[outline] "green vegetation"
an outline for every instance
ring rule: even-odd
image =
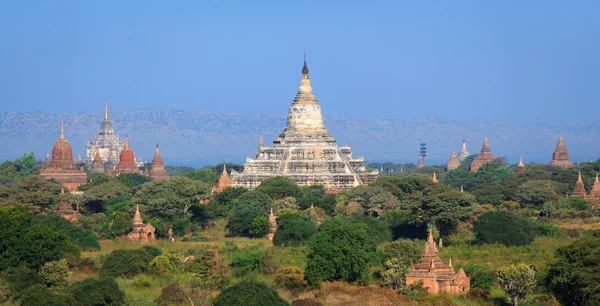
[[[532,233],[533,229],[530,221],[526,218],[509,212],[499,211],[491,211],[484,214],[475,221],[473,228],[478,242],[489,244],[497,243],[509,246],[514,245],[528,245],[533,241],[533,237]]]

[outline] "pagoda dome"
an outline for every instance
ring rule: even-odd
[[[130,149],[129,145],[128,136],[127,136],[125,141],[125,145],[122,151],[121,151],[119,159],[120,163],[135,163],[135,159],[133,151]]]
[[[57,162],[69,162],[69,163],[73,161],[73,155],[71,146],[67,140],[64,135],[64,125],[65,124],[61,123],[60,135],[54,145],[52,149],[52,161],[56,163]]]

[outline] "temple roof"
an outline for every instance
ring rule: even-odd
[[[447,163],[447,170],[449,171],[455,169],[459,167],[461,162],[455,153],[454,151]]]
[[[489,146],[487,137],[485,137],[483,146],[481,150],[481,153],[482,155],[486,153],[490,153],[491,155],[491,150]]]
[[[99,135],[114,135],[114,130],[111,122],[109,119],[108,104],[105,105],[105,110],[104,119],[101,124],[99,132]]]
[[[154,159],[153,157],[152,164],[153,168],[155,166],[164,165],[164,163],[160,155],[158,142],[156,145]],[[128,142],[127,145],[128,147]]]
[[[53,146],[52,151],[52,158],[50,162],[50,166],[59,167],[70,166],[72,163],[74,167],[74,165],[72,149],[64,134],[64,123],[61,122],[60,127],[60,133],[58,138]]]
[[[231,186],[231,180],[227,172],[226,168],[226,164],[224,163],[222,172],[218,182],[218,188],[225,189],[223,188],[227,188]]]
[[[465,160],[470,154],[467,149],[466,145],[466,141],[467,140],[463,139],[462,148],[460,153],[458,157],[458,158],[461,162]]]
[[[422,155],[420,153],[418,162],[417,167],[417,168],[421,168],[425,166],[424,164],[424,160]]]
[[[570,157],[567,149],[564,143],[563,138],[564,137],[560,136],[552,157],[551,165],[566,167],[570,167],[574,164],[570,161]]]
[[[142,225],[143,223],[139,209],[139,205],[136,205],[136,210],[133,220],[134,227],[136,225]]]

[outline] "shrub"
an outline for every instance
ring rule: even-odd
[[[274,245],[279,246],[297,246],[302,245],[302,243],[316,233],[317,227],[313,221],[304,216],[293,214],[285,214],[277,218],[277,230],[275,233],[273,241]]]
[[[507,246],[516,245],[529,245],[533,240],[531,222],[526,218],[509,212],[499,211],[491,211],[484,214],[474,222],[474,231],[479,243],[491,244],[496,243],[503,244]]]
[[[382,219],[369,216],[359,216],[352,220],[353,223],[362,223],[366,225],[366,232],[373,244],[378,244],[384,242],[392,241],[392,235],[388,224]]]
[[[228,231],[228,236],[233,237],[250,237],[253,235],[250,233],[253,229],[252,224],[255,219],[260,216],[264,216],[264,214],[253,210],[247,209],[242,209],[240,210],[235,210],[230,213],[229,219],[226,228]]]
[[[277,287],[281,288],[297,293],[301,292],[307,289],[308,284],[304,278],[304,271],[300,268],[289,266],[277,270],[274,275],[274,282]]]
[[[58,216],[38,215],[33,217],[33,222],[37,224],[43,224],[58,232],[66,234],[71,242],[76,245],[83,251],[100,250],[100,245],[96,236],[90,231],[77,226]]]
[[[159,306],[167,306],[184,305],[190,302],[186,299],[186,295],[182,287],[178,284],[170,284],[165,287],[163,287],[161,291],[161,295],[156,299],[156,304]]]
[[[17,267],[12,267],[3,272],[2,278],[8,282],[8,289],[12,297],[16,299],[20,298],[28,288],[37,285],[42,285],[46,287],[45,281],[44,280],[40,273],[37,272],[24,266]]]
[[[234,275],[239,276],[244,275],[249,272],[254,271],[259,271],[261,267],[261,261],[266,252],[260,250],[255,246],[250,247],[242,248],[232,254],[230,261],[230,265],[234,268]]]
[[[131,216],[126,212],[122,212],[118,211],[111,214],[103,225],[101,229],[102,236],[109,239],[113,239],[119,236],[129,233],[132,229],[133,222]]]
[[[24,294],[22,298],[20,299],[21,305],[33,305],[56,306],[70,306],[75,304],[75,301],[71,295],[63,294],[59,294],[55,293],[50,290],[44,285],[36,285],[27,289]]]
[[[270,230],[270,223],[267,217],[263,215],[254,218],[252,222],[252,227],[249,233],[251,237],[256,238],[264,237]]]
[[[76,301],[75,305],[89,306],[112,305],[123,305],[125,300],[125,296],[124,292],[120,290],[116,281],[112,278],[103,278],[99,279],[90,278],[74,283],[71,287],[70,292]]]
[[[306,278],[310,285],[316,286],[324,281],[341,280],[352,282],[362,280],[366,275],[368,265],[376,255],[375,246],[367,234],[366,225],[362,223],[352,223],[343,218],[338,217],[330,221],[320,225],[319,232],[311,237],[308,244],[309,253],[305,272]]]
[[[537,235],[542,236],[546,236],[557,237],[559,234],[559,228],[555,225],[551,223],[547,223],[537,222],[535,225],[535,231]]]
[[[63,259],[58,260],[60,261],[54,261],[46,262],[41,270],[42,275],[48,285],[54,287],[63,287],[67,285],[68,272],[69,272],[67,260]]]
[[[234,305],[257,306],[269,305],[272,306],[277,306],[290,305],[278,295],[277,291],[260,282],[249,280],[244,280],[221,291],[213,302],[213,306],[227,306]]]
[[[154,274],[160,276],[165,276],[169,274],[170,273],[174,272],[175,268],[171,262],[168,256],[164,255],[160,255],[156,257],[149,263],[149,271]]]
[[[590,206],[589,202],[583,199],[578,198],[574,197],[570,197],[567,201],[568,206],[573,208],[579,211],[583,211],[588,209],[591,207]]]
[[[421,251],[417,244],[410,240],[398,240],[393,242],[388,243],[383,246],[383,249],[387,255],[386,261],[390,259],[395,258],[406,264],[410,264],[411,260],[416,263],[420,259],[421,255]]]
[[[139,249],[119,249],[111,252],[107,257],[100,272],[100,277],[117,277],[121,276],[126,277],[131,277],[135,275],[148,270],[148,265],[156,256],[160,255],[160,250],[153,247],[146,246]]]

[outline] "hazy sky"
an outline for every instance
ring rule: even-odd
[[[307,52],[313,87],[326,116],[370,116],[398,119],[430,116],[447,119],[472,118],[529,123],[593,122],[600,112],[600,1],[309,1],[7,1],[0,1],[0,111],[40,111],[53,112],[101,110],[105,101],[117,108],[169,107],[174,108],[202,108],[220,112],[261,113],[285,115],[299,84],[303,50]]]

